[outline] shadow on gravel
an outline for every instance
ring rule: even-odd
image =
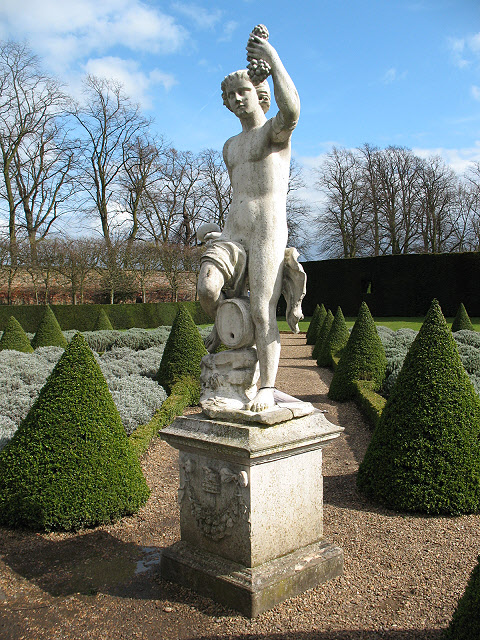
[[[157,547],[142,547],[132,543],[126,543],[103,531],[94,531],[63,540],[46,539],[35,533],[22,531],[17,540],[15,534],[7,536],[0,549],[4,561],[11,569],[53,596],[65,596],[77,593],[85,595],[94,595],[99,592],[116,596],[140,599],[156,599],[162,597],[160,585],[152,580],[152,575],[160,560],[162,549]]]
[[[368,630],[347,630],[343,631],[339,630],[331,631],[292,632],[269,634],[216,635],[200,636],[195,636],[195,640],[438,640],[442,637],[443,631],[436,629],[431,629],[411,630],[384,630],[380,631]]]

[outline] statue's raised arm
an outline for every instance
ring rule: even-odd
[[[300,111],[300,101],[298,93],[292,80],[286,70],[276,50],[266,39],[252,33],[249,38],[247,45],[247,60],[264,60],[269,66],[273,83],[275,100],[279,110],[275,119],[279,122],[274,127],[275,134],[281,137],[282,132],[290,134],[293,130],[298,122]]]
[[[300,304],[305,291],[305,275],[296,258],[297,254],[292,248],[286,249],[288,234],[286,209],[291,151],[291,134],[298,121],[300,106],[298,94],[275,49],[268,41],[268,31],[264,25],[257,25],[250,35],[247,46],[249,66],[226,75],[221,84],[223,103],[239,119],[242,131],[227,140],[222,151],[232,186],[232,198],[228,216],[221,234],[202,227],[199,238],[206,242],[198,282],[198,295],[203,308],[215,321],[215,326],[205,344],[213,356],[221,341],[231,348],[228,352],[223,351],[218,360],[231,359],[236,379],[247,370],[245,363],[254,353],[253,362],[259,361],[260,387],[256,388],[251,377],[243,392],[228,401],[238,401],[245,410],[256,413],[275,409],[276,400],[275,380],[280,356],[280,338],[276,317],[277,304],[282,291],[287,302],[287,318],[293,330],[298,331],[297,321],[302,317]],[[275,98],[279,111],[274,118],[267,120],[266,114],[270,105],[270,89],[266,79],[271,73]],[[240,330],[229,316],[234,304],[243,310]],[[219,403],[216,394],[205,401]]]

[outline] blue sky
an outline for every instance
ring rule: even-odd
[[[206,147],[221,149],[225,140],[240,130],[235,118],[222,104],[219,86],[224,75],[246,65],[245,47],[249,32],[258,22],[268,25],[271,43],[276,47],[299,92],[302,105],[301,119],[293,138],[293,153],[304,167],[314,167],[333,144],[354,148],[366,142],[382,147],[393,145],[407,146],[422,155],[440,154],[460,173],[471,160],[480,160],[480,0],[364,0],[230,1],[79,0],[2,0],[0,7],[0,38],[24,41],[43,59],[45,67],[70,85],[71,92],[78,95],[81,76],[88,72],[122,80],[128,94],[141,103],[146,113],[155,118],[155,128],[179,149],[197,152]]]

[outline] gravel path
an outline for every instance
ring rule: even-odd
[[[161,549],[179,539],[177,495],[177,452],[155,438],[142,462],[153,495],[137,516],[124,519],[116,524],[74,534],[38,534],[0,529],[0,639],[5,640],[125,640],[139,637],[145,640],[209,639],[278,640],[309,640],[440,639],[480,552],[479,515],[450,518],[419,517],[399,514],[369,505],[355,490],[355,475],[369,440],[369,431],[353,403],[333,403],[326,395],[332,372],[316,367],[304,337],[284,334],[281,364],[277,380],[277,387],[328,411],[329,420],[346,428],[344,434],[324,450],[324,513],[326,538],[344,548],[345,560],[344,575],[288,601],[251,621],[187,590],[159,580],[157,568]]]

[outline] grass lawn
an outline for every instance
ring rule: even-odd
[[[424,317],[378,317],[374,319],[376,324],[386,326],[393,330],[397,330],[401,328],[410,328],[418,331],[423,323]],[[287,323],[284,318],[279,318],[277,319],[280,332],[281,331],[290,331]],[[299,323],[300,331],[302,332],[306,332],[310,323],[311,317],[308,317]],[[480,332],[480,318],[471,318],[475,330]],[[355,317],[345,317],[347,326],[352,327],[356,319]],[[450,327],[454,319],[455,318],[446,318],[448,324]]]

